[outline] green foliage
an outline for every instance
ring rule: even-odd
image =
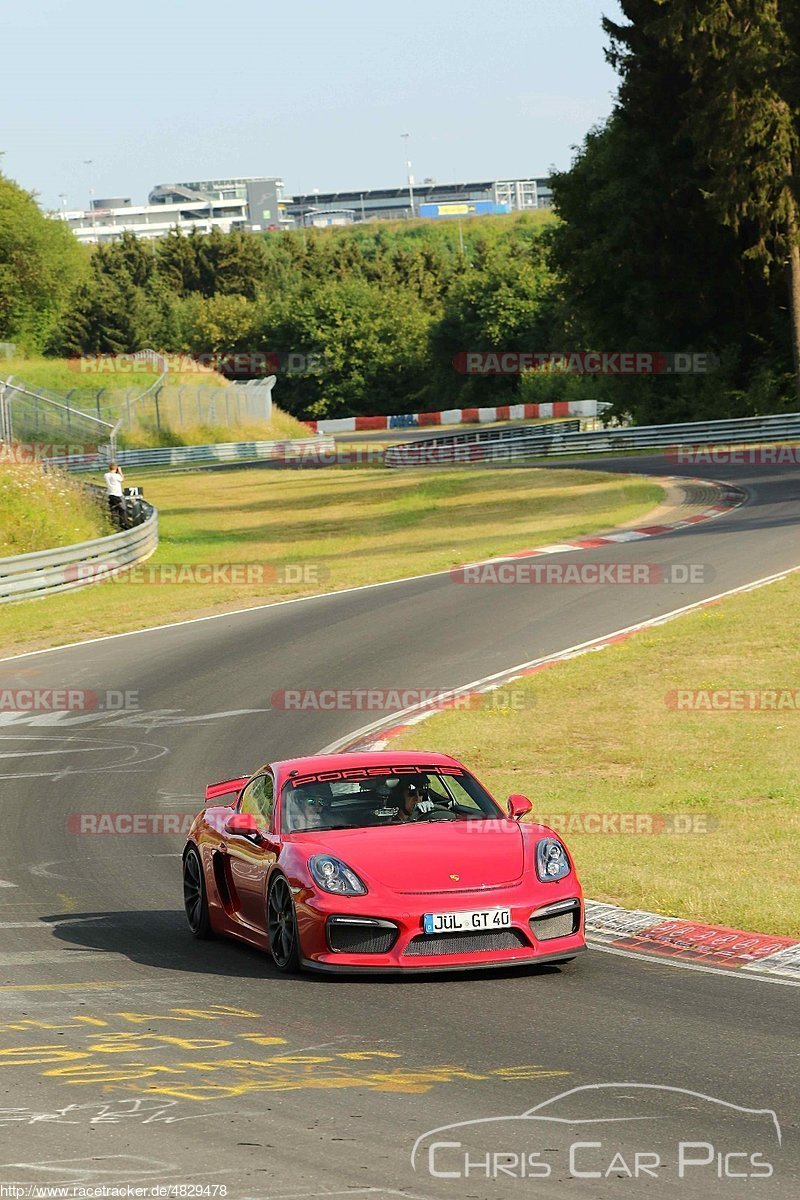
[[[64,311],[69,294],[79,283],[86,270],[86,256],[65,223],[46,217],[39,208],[34,197],[0,174],[0,340],[17,343],[23,351],[35,353],[45,345],[52,329]]]
[[[148,345],[165,351],[223,355],[249,351],[310,356],[316,363],[301,373],[280,376],[279,403],[293,413],[311,417],[405,411],[501,399],[519,386],[517,378],[468,380],[453,368],[453,356],[466,349],[528,348],[545,337],[552,283],[543,233],[551,219],[544,213],[443,226],[427,222],[374,224],[329,230],[306,229],[257,235],[240,233],[181,236],[177,231],[155,243],[141,243],[129,235],[93,251],[89,278],[74,291],[71,305],[50,342],[51,352],[65,354],[130,352]]]
[[[667,51],[677,50],[685,60],[689,81],[685,130],[694,145],[697,162],[708,169],[709,181],[705,197],[714,215],[741,235],[745,245],[744,255],[763,264],[764,272],[782,275],[788,258],[791,334],[798,399],[800,395],[800,217],[797,210],[800,179],[800,20],[796,0],[755,0],[734,6],[727,0],[671,0],[669,7],[661,0],[663,14],[660,43]]]
[[[39,464],[0,464],[0,555],[9,556],[78,543],[109,534],[113,531],[106,506],[97,502],[78,481],[59,471],[43,472]]]
[[[695,81],[703,61],[711,60],[728,37],[722,15],[716,32],[699,33],[690,44],[684,36],[690,13],[743,9],[726,1],[664,4],[659,0],[620,0],[628,24],[603,23],[612,40],[608,57],[621,76],[618,103],[608,123],[589,132],[570,171],[555,174],[552,184],[561,221],[552,236],[560,317],[567,348],[593,347],[611,350],[709,351],[720,357],[721,368],[706,376],[648,378],[608,377],[587,382],[587,389],[614,404],[616,411],[646,422],[745,415],[769,398],[774,412],[776,381],[784,381],[790,360],[789,331],[778,317],[785,304],[783,279],[765,272],[746,252],[753,244],[755,211],[745,198],[757,185],[754,143],[737,132],[736,120],[723,126],[708,94],[701,105]],[[725,85],[714,101],[734,113],[749,70],[752,93],[757,90],[753,76],[764,70],[764,59],[752,46],[752,63],[725,52]],[[778,220],[777,193],[761,191],[766,213]],[[774,7],[773,0],[761,0],[746,8]],[[733,194],[739,194],[743,207],[734,212]],[[761,386],[751,395],[750,384],[758,377]],[[528,382],[526,389],[553,385]],[[675,32],[680,11],[681,32]]]

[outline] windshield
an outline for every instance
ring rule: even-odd
[[[421,822],[495,820],[504,816],[489,795],[471,775],[459,768],[403,768],[392,771],[369,768],[353,768],[338,772],[332,771],[290,779],[283,788],[281,811],[281,826],[284,833],[408,824]]]

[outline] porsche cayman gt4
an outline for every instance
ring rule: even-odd
[[[183,854],[184,903],[193,936],[230,935],[269,951],[278,970],[374,971],[453,970],[568,961],[585,948],[582,891],[568,849],[554,831],[529,819],[531,801],[514,794],[503,808],[462,764],[447,755],[389,751],[307,757],[267,764],[251,776],[216,783],[206,788],[206,806],[193,822]]]

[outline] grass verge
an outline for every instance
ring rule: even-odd
[[[120,435],[118,441],[120,448],[131,449],[171,446],[193,446],[231,442],[283,440],[314,437],[309,427],[273,404],[271,421],[265,422],[245,422],[228,425],[204,424],[185,424],[175,428],[163,423],[160,429],[150,422],[141,422]]]
[[[800,653],[796,633],[800,604],[800,578],[796,575],[765,589],[729,599],[599,653],[558,664],[512,687],[513,707],[436,715],[396,741],[395,746],[442,750],[465,759],[501,801],[513,791],[530,795],[536,819],[561,821],[589,898],[685,918],[788,936],[800,934],[797,899],[800,873],[800,691],[788,697],[800,674]],[[718,711],[675,707],[675,692],[703,689],[786,693],[782,709]],[[709,831],[649,835],[576,832],[583,814],[650,814]]]
[[[37,465],[0,466],[0,556],[5,557],[76,543],[110,534],[114,531],[104,509],[85,490],[79,483],[60,472],[43,473]]]
[[[27,384],[59,393],[63,396],[73,392],[71,399],[75,407],[85,407],[88,412],[94,412],[95,397],[101,389],[120,391],[131,389],[139,394],[155,383],[159,376],[157,372],[138,370],[125,373],[111,370],[80,370],[81,359],[48,358],[40,356],[4,358],[0,360],[0,373],[5,379],[10,375]],[[174,376],[174,381],[178,383],[198,383],[198,374]],[[209,381],[217,385],[225,383],[220,376],[211,375]]]
[[[99,583],[78,592],[0,607],[0,652],[5,654],[298,596],[428,572],[535,545],[610,529],[640,517],[660,502],[664,490],[649,480],[579,471],[452,470],[431,476],[431,472],[331,469],[316,471],[245,470],[167,475],[128,472],[128,483],[143,483],[145,496],[159,508],[160,546],[151,564],[263,563],[261,582],[239,584],[161,583]]]

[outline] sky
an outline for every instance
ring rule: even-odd
[[[587,130],[610,113],[617,79],[605,60],[601,16],[621,17],[616,0],[321,0],[234,0],[135,0],[131,3],[91,0],[0,0],[3,53],[0,109],[0,170],[37,194],[44,208],[84,208],[95,197],[126,197],[143,204],[154,184],[248,175],[280,176],[288,194],[404,185],[409,157],[415,179],[441,182],[538,176],[567,165]]]

